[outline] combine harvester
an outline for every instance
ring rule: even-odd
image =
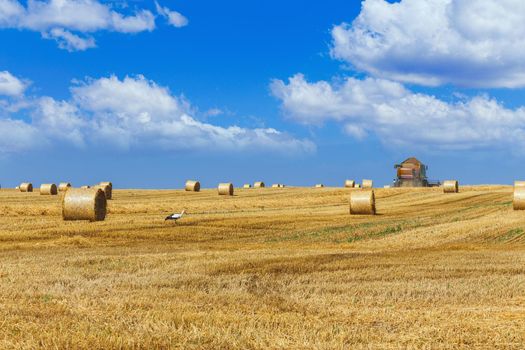
[[[394,181],[393,186],[396,187],[438,187],[442,184],[438,181],[434,181],[428,180],[426,173],[428,167],[414,157],[410,157],[400,164],[394,165],[397,170],[397,177]]]

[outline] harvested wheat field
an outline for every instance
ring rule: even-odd
[[[525,342],[525,212],[512,210],[512,187],[494,186],[490,187],[462,187],[460,193],[445,195],[442,189],[375,189],[377,216],[349,216],[349,193],[358,189],[236,189],[235,196],[218,196],[216,188],[199,192],[173,191],[114,191],[113,201],[108,201],[108,215],[103,222],[62,222],[60,197],[0,190],[0,349],[41,348],[145,348],[261,349],[266,348],[356,349],[445,348],[522,349]],[[166,215],[185,209],[188,215],[176,223],[163,221]]]

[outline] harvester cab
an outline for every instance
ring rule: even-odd
[[[426,174],[428,167],[422,163],[415,157],[410,157],[400,164],[395,164],[395,169],[397,169],[397,175],[394,181],[394,187],[426,187],[439,186],[439,182],[429,181]]]

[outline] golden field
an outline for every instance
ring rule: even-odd
[[[503,186],[462,187],[460,194],[443,194],[441,189],[376,189],[378,216],[349,216],[349,189],[324,188],[238,189],[234,197],[219,197],[214,189],[200,192],[127,190],[115,190],[106,222],[62,222],[60,198],[0,189],[0,349],[48,348],[121,349],[262,349],[266,348],[321,349],[524,349],[525,343],[525,212],[512,211],[512,188]],[[178,222],[164,222],[164,216],[185,209],[188,215]]]

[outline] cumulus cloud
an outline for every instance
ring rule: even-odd
[[[333,57],[346,61],[358,70],[366,72],[376,77],[403,82],[432,86],[450,83],[458,86],[475,87],[503,87],[512,88],[525,86],[525,62],[522,58],[525,53],[525,2],[521,0],[403,0],[393,3],[382,0],[364,0],[359,16],[350,24],[346,23],[335,26],[332,31],[333,44],[331,52]]]
[[[98,79],[88,79],[71,88],[72,98],[66,101],[59,101],[47,96],[32,99],[28,106],[31,122],[13,119],[12,113],[0,114],[0,121],[11,125],[11,129],[16,129],[17,141],[7,142],[0,142],[0,153],[22,151],[34,145],[37,140],[42,139],[50,144],[54,141],[66,142],[79,147],[89,147],[95,145],[104,145],[117,147],[123,149],[158,148],[166,151],[179,150],[194,150],[198,151],[219,150],[239,151],[246,150],[272,150],[287,153],[310,152],[315,150],[315,146],[311,141],[297,139],[283,132],[270,128],[245,128],[237,126],[223,127],[199,121],[194,116],[194,110],[188,101],[172,94],[169,90],[142,76],[119,78],[112,76]],[[41,130],[38,134],[39,138],[25,137],[36,129]],[[26,144],[27,147],[17,148],[19,144]]]
[[[5,119],[0,116],[0,155],[12,153],[26,152],[39,147],[46,145],[47,141],[38,131],[35,127],[21,120],[15,120],[7,118]]]
[[[95,47],[95,39],[89,34],[101,31],[110,31],[122,33],[137,33],[145,31],[153,31],[155,27],[155,15],[149,10],[141,9],[129,14],[124,14],[113,10],[109,4],[104,4],[96,0],[28,0],[26,6],[16,0],[0,0],[0,28],[12,28],[30,30],[40,32],[44,38],[55,39],[58,43],[60,48],[66,49],[71,51],[76,50],[80,51]],[[165,15],[171,17],[170,12]],[[186,19],[180,14],[181,18]],[[174,15],[178,13],[173,11]]]
[[[291,77],[288,82],[276,80],[272,83],[271,88],[274,95],[281,100],[283,109],[287,116],[300,123],[318,125],[330,121],[340,122],[345,132],[354,137],[360,139],[371,133],[377,135],[386,144],[399,146],[439,148],[444,149],[467,149],[489,147],[525,146],[525,108],[509,109],[497,101],[485,96],[480,96],[464,101],[449,103],[429,95],[411,92],[399,83],[375,78],[367,78],[363,80],[348,78],[338,82],[308,82],[302,74]]]
[[[14,96],[19,96],[23,94],[27,86],[28,85],[7,71],[0,71],[0,95],[9,96],[13,97]]]
[[[160,6],[158,2],[155,2],[156,8],[158,13],[167,19],[170,24],[171,25],[175,27],[180,28],[188,25],[189,22],[187,18],[180,13],[176,11],[170,10],[169,8]]]

